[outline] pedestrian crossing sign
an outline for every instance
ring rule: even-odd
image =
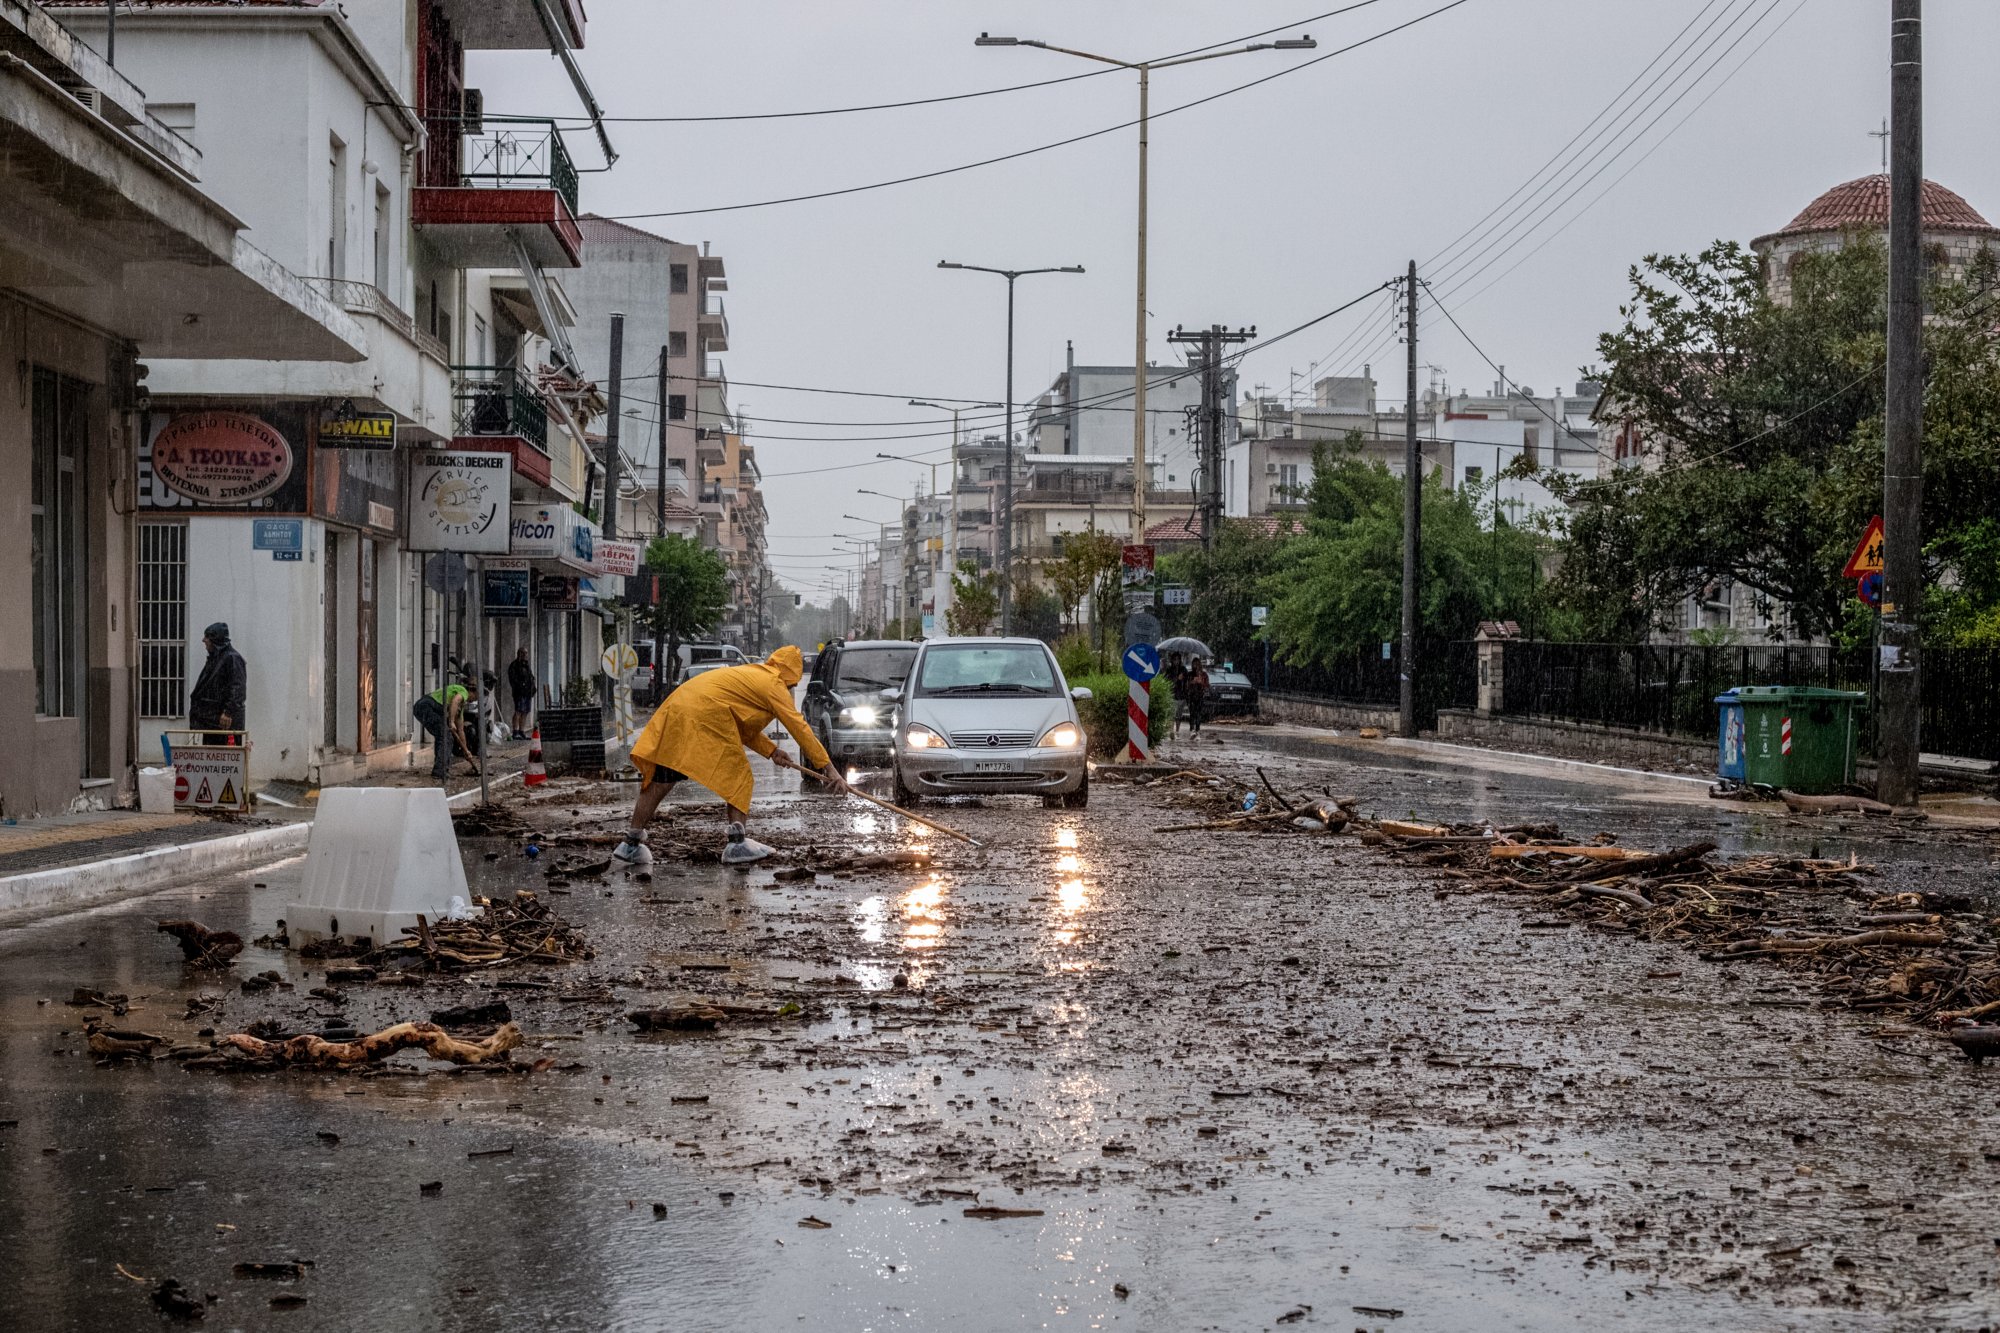
[[[1883,569],[1883,521],[1879,515],[1871,518],[1862,538],[1844,567],[1842,577],[1846,579],[1859,579],[1869,573],[1881,573]]]

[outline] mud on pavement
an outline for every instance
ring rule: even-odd
[[[1162,794],[1100,781],[1085,812],[1008,799],[925,808],[987,844],[972,851],[760,770],[759,835],[784,856],[745,875],[711,864],[715,808],[677,805],[648,878],[613,870],[548,878],[550,865],[589,865],[582,842],[529,859],[518,836],[464,837],[468,875],[481,895],[530,890],[588,938],[594,957],[566,964],[516,963],[406,986],[328,982],[326,961],[250,943],[224,973],[190,970],[153,922],[185,917],[254,942],[274,930],[299,863],[6,932],[0,945],[0,1259],[43,1328],[155,1327],[156,1284],[169,1277],[201,1299],[212,1327],[891,1328],[1979,1328],[1991,1325],[2000,1231],[1989,1207],[2000,1165],[1993,1078],[1932,1037],[1817,1008],[1810,978],[1752,962],[1705,962],[1683,947],[1549,924],[1336,836],[1162,833]],[[1363,812],[1443,820],[1542,819],[1649,848],[1711,838],[1731,848],[1867,843],[1887,885],[1944,880],[1991,889],[1991,847],[1923,833],[1885,849],[1871,830],[1804,829],[1653,793],[1332,752],[1240,732],[1199,748],[1201,766],[1249,789],[1255,763],[1286,789],[1353,793]],[[410,1052],[362,1073],[189,1071],[169,1059],[93,1060],[76,989],[125,997],[115,1021],[177,1043],[271,1019],[271,1030],[376,1029],[458,1008],[523,1030],[511,1066],[447,1068]],[[545,835],[598,836],[619,829],[628,788],[559,784],[509,804]],[[800,877],[797,866],[924,847],[934,864]],[[627,1015],[665,1011],[698,1020],[644,1031]]]

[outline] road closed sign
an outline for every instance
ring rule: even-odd
[[[249,746],[219,746],[174,744],[172,751],[172,764],[175,774],[174,802],[176,810],[249,812],[250,807],[249,773]]]

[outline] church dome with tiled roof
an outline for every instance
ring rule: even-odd
[[[1759,248],[1784,238],[1840,232],[1852,229],[1886,230],[1889,224],[1889,177],[1880,173],[1845,182],[1820,195],[1782,229],[1756,239],[1752,245]],[[2000,232],[1958,193],[1934,181],[1922,182],[1922,230],[1926,233],[1945,233],[2000,238]]]

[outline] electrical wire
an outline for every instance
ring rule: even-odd
[[[945,177],[1037,155],[1137,126],[1141,122],[1134,119],[1026,149],[958,165],[866,184],[753,201],[696,208],[604,215],[598,215],[606,220],[627,222],[741,211],[847,196]],[[1228,97],[1296,73],[1381,40],[1470,2],[1466,0],[1450,0],[1437,8],[1378,33],[1262,77],[1148,115],[1151,121]]]
[[[968,92],[880,103],[795,111],[686,116],[605,116],[594,118],[607,123],[644,124],[692,124],[795,119],[855,114],[943,104],[1048,87],[1119,72],[1119,66],[1108,66],[1085,73]],[[1249,34],[1160,57],[1142,63],[1159,63],[1255,40],[1260,37],[1328,19],[1379,3],[1383,0],[1358,0],[1348,5]],[[546,116],[490,113],[485,119],[576,122],[581,126],[592,124],[593,117],[573,115]],[[410,111],[420,111],[415,107],[403,107]]]

